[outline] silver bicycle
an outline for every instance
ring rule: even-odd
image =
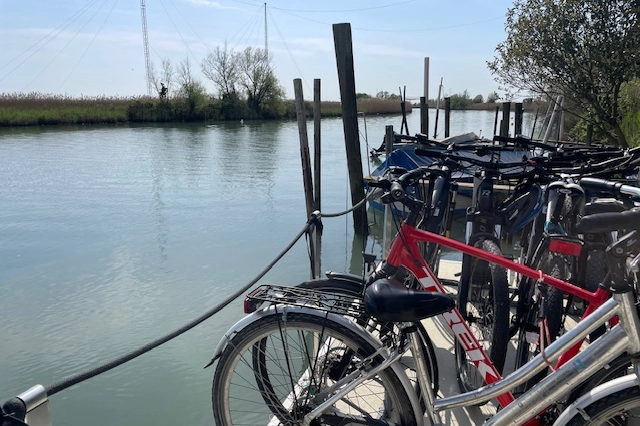
[[[415,322],[440,314],[445,317],[455,310],[453,299],[445,294],[411,290],[387,279],[380,279],[368,287],[363,298],[334,295],[292,287],[262,286],[249,295],[245,304],[247,311],[253,311],[230,329],[216,348],[212,362],[217,362],[211,397],[217,426],[238,425],[432,425],[445,423],[442,413],[455,408],[477,405],[502,396],[531,379],[594,331],[616,316],[619,321],[570,360],[486,421],[485,425],[590,424],[640,424],[640,390],[636,354],[640,354],[640,320],[637,307],[638,299],[637,277],[639,269],[640,208],[624,212],[593,215],[584,226],[627,230],[610,249],[611,272],[604,284],[613,296],[529,362],[509,375],[474,391],[443,398],[435,395],[423,351],[422,341],[416,334]],[[578,386],[626,353],[633,363],[633,374],[601,384],[566,407],[561,402]],[[582,184],[621,196],[640,197],[640,188],[594,179],[583,179]],[[475,338],[463,332],[456,334],[472,359],[476,350],[483,356],[481,346],[472,344]],[[414,358],[415,368],[406,368],[408,354]],[[392,331],[375,325],[394,323]],[[413,385],[418,382],[421,398]],[[505,258],[504,267],[513,266]]]

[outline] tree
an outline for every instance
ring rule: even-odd
[[[500,99],[500,97],[496,91],[494,91],[488,95],[486,99],[486,102],[489,103],[493,103],[498,102],[496,101]]]
[[[380,99],[395,100],[400,100],[400,96],[396,94],[392,93],[390,93],[387,91],[380,91],[376,94],[376,98]]]
[[[483,103],[484,99],[482,95],[480,94],[473,98],[473,103]]]
[[[619,97],[621,85],[639,74],[640,62],[640,33],[637,29],[639,0],[515,0],[513,7],[508,10],[506,23],[507,39],[497,46],[495,59],[487,64],[500,83],[519,90],[525,90],[553,97],[561,92],[575,107],[570,112],[580,116],[602,130],[611,142],[627,147],[627,142],[620,125]]]
[[[366,93],[356,93],[356,99],[370,99],[371,97],[372,96]]]
[[[193,77],[191,70],[191,66],[188,58],[181,62],[178,71],[178,79],[179,85],[178,96],[184,100],[186,108],[185,115],[187,120],[193,120],[197,118],[196,115],[197,110],[205,104],[206,100],[206,91],[204,85],[199,81]]]
[[[466,89],[462,94],[455,94],[450,96],[450,106],[452,110],[465,110],[471,101],[470,97]]]
[[[280,85],[278,80],[273,71],[270,59],[267,53],[264,49],[248,47],[239,55],[239,69],[241,76],[240,83],[246,92],[248,107],[260,116],[262,107],[267,104],[272,104],[281,100],[285,92]]]
[[[161,67],[162,69],[159,75],[157,75],[152,67],[151,73],[152,75],[152,81],[155,89],[160,97],[162,98],[162,87],[164,84],[165,90],[165,97],[168,96],[175,80],[175,71],[171,62],[169,58],[165,58],[161,60]]]
[[[208,79],[212,81],[218,90],[219,96],[223,98],[230,96],[234,97],[238,95],[236,91],[240,83],[240,59],[239,54],[228,48],[226,40],[222,50],[218,45],[215,50],[207,55],[201,64],[202,73]]]

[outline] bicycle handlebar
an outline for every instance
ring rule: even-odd
[[[603,179],[588,177],[580,179],[579,184],[585,189],[612,194],[616,197],[622,197],[627,196],[635,198],[640,198],[640,188],[637,187]]]
[[[444,152],[425,149],[418,148],[414,151],[416,155],[440,159],[448,159],[457,162],[468,162],[480,167],[495,170],[531,166],[526,162],[509,162],[511,163],[501,162],[484,161],[471,157],[466,157],[455,154],[448,151]],[[459,169],[462,166],[458,166]]]

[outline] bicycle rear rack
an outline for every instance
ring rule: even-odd
[[[341,295],[325,291],[312,290],[295,287],[272,285],[262,285],[250,292],[246,297],[244,301],[244,309],[245,313],[250,313],[255,311],[261,307],[265,303],[283,305],[288,305],[308,307],[327,312],[359,318],[366,314],[363,301],[361,297]]]

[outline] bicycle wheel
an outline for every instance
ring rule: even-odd
[[[361,297],[363,292],[363,283],[359,283],[350,281],[326,278],[324,279],[315,279],[298,284],[298,287],[319,291],[331,294],[332,293],[356,297]],[[416,323],[417,329],[417,335],[422,345],[422,351],[424,355],[430,380],[433,386],[434,394],[437,394],[439,387],[439,374],[437,361],[434,347],[432,341],[422,323]],[[409,379],[413,382],[415,390],[424,408],[424,401],[421,397],[421,390],[415,372],[414,363],[413,359],[408,359],[405,364],[406,369],[411,370],[408,374]],[[379,330],[392,331],[392,324],[371,324],[372,327]],[[364,326],[372,319],[368,317],[359,317],[359,323]]]
[[[640,387],[633,386],[614,393],[598,400],[584,408],[582,412],[576,414],[567,424],[569,426],[581,426],[587,424],[595,426],[600,425],[640,425]]]
[[[539,326],[540,306],[541,300],[534,301],[534,293],[536,289],[536,283],[531,283],[527,299],[530,303],[528,312],[519,330],[516,352],[515,369],[520,368],[540,353],[540,330]],[[563,293],[555,287],[547,286],[544,302],[549,335],[552,341],[556,339],[559,334],[562,321],[563,307]],[[555,253],[544,252],[538,261],[535,268],[557,279],[567,279],[567,266],[563,257]],[[545,377],[548,371],[544,370],[515,390],[516,393],[523,393]]]
[[[472,332],[482,346],[494,365],[497,371],[501,373],[504,366],[509,338],[509,300],[507,275],[505,269],[495,264],[470,256],[463,260],[463,269],[458,292],[458,308],[463,316],[467,321]],[[454,344],[456,359],[456,365],[459,387],[462,392],[468,392],[477,389],[485,384],[481,375],[458,341]],[[477,242],[473,245],[495,255],[501,256],[501,252],[495,241],[484,239]]]
[[[217,426],[270,424],[292,426],[300,424],[305,414],[322,402],[316,397],[341,378],[355,370],[360,362],[375,352],[375,348],[362,336],[338,323],[310,314],[289,312],[268,315],[248,326],[233,337],[219,359],[212,384],[212,399],[214,416]],[[368,422],[384,425],[413,425],[417,424],[409,398],[394,371],[388,368],[353,389],[322,415],[327,424],[357,423],[364,424]],[[347,351],[352,352],[347,365],[343,365],[341,355]],[[379,354],[372,362],[377,363],[383,359]]]

